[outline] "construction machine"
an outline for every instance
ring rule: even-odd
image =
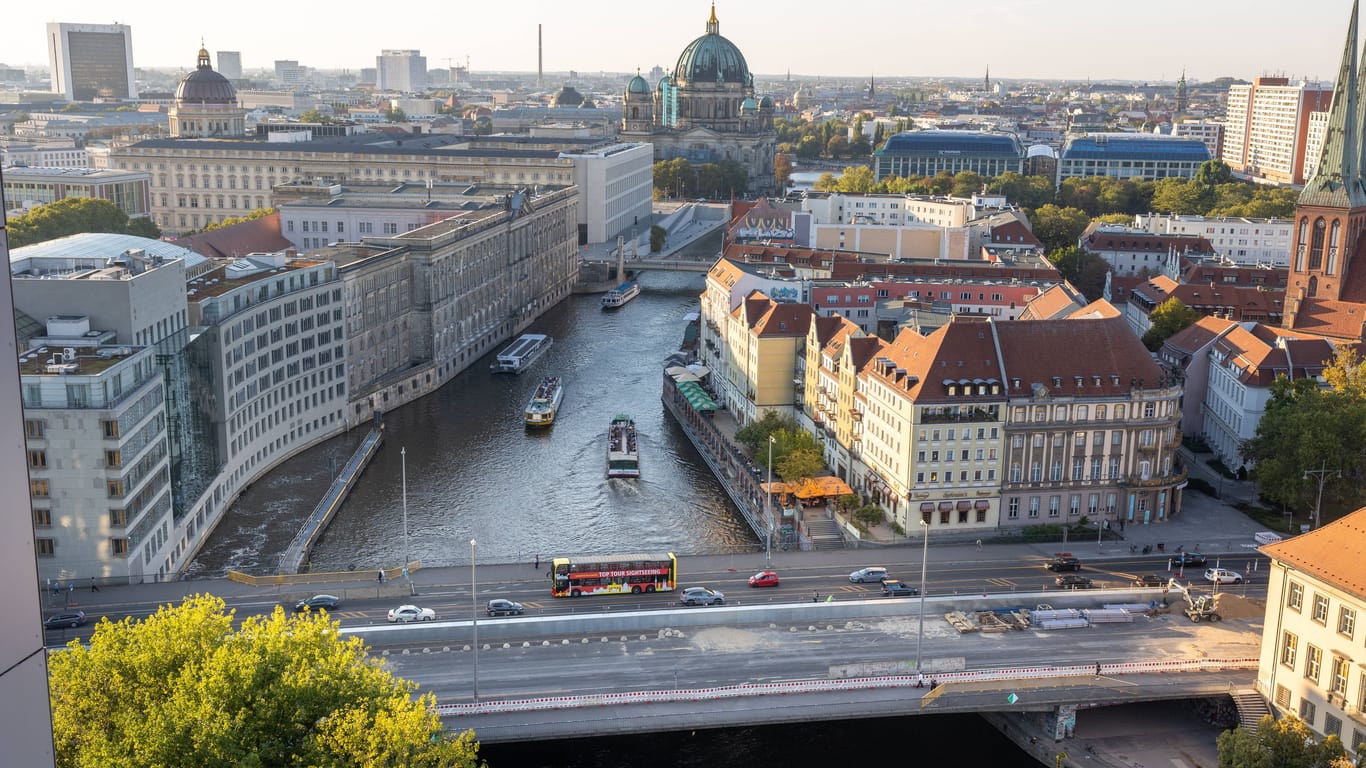
[[[1213,595],[1194,595],[1191,588],[1182,584],[1176,579],[1172,577],[1164,588],[1163,604],[1167,604],[1166,595],[1173,591],[1179,591],[1187,603],[1183,611],[1193,622],[1208,621],[1216,622],[1222,620],[1215,608],[1215,601]]]

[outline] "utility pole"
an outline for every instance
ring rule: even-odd
[[[1314,509],[1313,528],[1317,529],[1320,525],[1321,504],[1324,485],[1328,476],[1331,475],[1336,478],[1341,478],[1341,470],[1330,470],[1326,469],[1326,461],[1323,461],[1319,470],[1306,470],[1303,475],[1303,479],[1309,479],[1310,474],[1318,476],[1318,485],[1316,501]]]

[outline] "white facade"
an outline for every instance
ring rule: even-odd
[[[1225,125],[1220,122],[1208,121],[1203,119],[1197,120],[1186,119],[1173,125],[1172,136],[1199,139],[1205,144],[1212,158],[1219,158],[1221,154]]]
[[[1306,177],[1302,176],[1306,153],[1307,124],[1312,111],[1327,111],[1332,90],[1331,85],[1301,81],[1292,84],[1286,78],[1255,78],[1254,83],[1231,85],[1228,96],[1226,124],[1222,159],[1236,172],[1287,184],[1303,184]]]
[[[1237,264],[1255,265],[1268,264],[1277,267],[1288,267],[1293,231],[1293,219],[1262,219],[1149,214],[1140,214],[1135,217],[1135,228],[1156,234],[1171,235],[1202,235],[1215,249],[1218,254]]]
[[[427,59],[414,49],[385,49],[376,59],[377,88],[382,91],[397,91],[411,93],[424,91],[426,86]]]
[[[87,168],[92,166],[89,152],[85,149],[74,146],[74,142],[63,141],[47,143],[12,143],[0,150],[0,167],[24,166],[38,168]]]
[[[47,28],[52,93],[61,93],[70,101],[89,101],[98,98],[135,99],[138,95],[135,82],[130,26],[121,24],[78,24],[49,22]]]
[[[561,157],[571,159],[574,165],[574,180],[580,195],[579,215],[580,241],[590,243],[604,243],[637,227],[647,227],[652,210],[653,192],[653,146],[645,143],[622,143],[582,153],[563,153]]]
[[[1230,358],[1226,350],[1215,344],[1209,349],[1208,382],[1202,407],[1203,421],[1203,435],[1210,447],[1227,467],[1235,468],[1245,463],[1240,455],[1241,444],[1255,436],[1256,430],[1271,395],[1270,387],[1253,386],[1241,380],[1239,362]]]
[[[1305,145],[1303,178],[1311,179],[1320,162],[1330,114],[1327,110],[1312,112],[1309,116],[1309,126]]]
[[[804,196],[801,209],[812,215],[813,224],[877,224],[898,226],[902,225],[927,224],[939,227],[963,227],[977,215],[972,201],[956,198],[909,195],[884,195],[832,193],[817,193]]]
[[[216,55],[217,57],[217,71],[229,80],[239,80],[243,77],[242,73],[241,54],[239,51],[218,51]]]

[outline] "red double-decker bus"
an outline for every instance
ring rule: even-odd
[[[649,593],[675,590],[677,578],[677,560],[672,552],[660,554],[635,554],[577,558],[561,557],[552,559],[552,595],[556,597],[576,597],[593,594],[630,594]]]

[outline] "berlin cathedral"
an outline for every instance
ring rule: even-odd
[[[774,103],[770,97],[755,99],[753,77],[738,46],[720,34],[714,4],[704,33],[684,48],[672,72],[663,77],[654,89],[638,74],[627,83],[620,138],[653,144],[655,161],[685,158],[693,165],[734,160],[748,171],[748,193],[758,196],[775,192],[774,165],[776,134],[773,123]]]

